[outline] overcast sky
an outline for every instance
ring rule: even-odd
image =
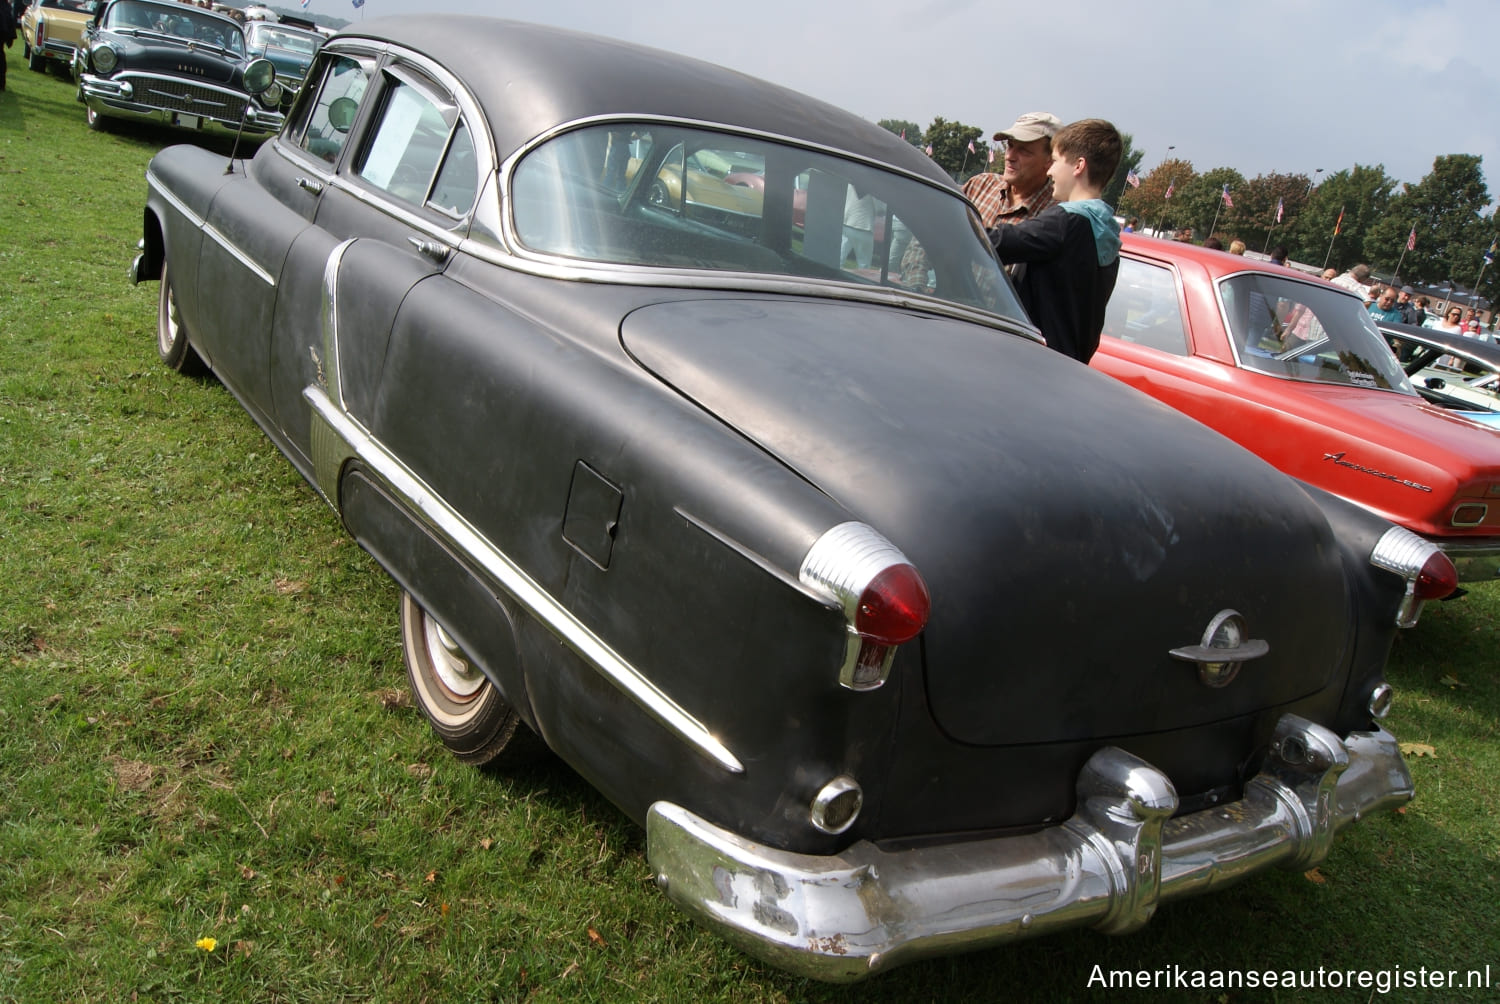
[[[1381,165],[1399,181],[1418,182],[1441,153],[1481,154],[1492,198],[1500,193],[1500,71],[1492,50],[1500,34],[1500,3],[1495,0],[1364,0],[1359,4],[1295,0],[1137,0],[1128,3],[1099,0],[907,0],[556,0],[510,3],[487,0],[366,0],[363,17],[445,11],[509,17],[585,30],[707,59],[817,96],[872,120],[896,117],[927,126],[937,115],[995,132],[1025,111],[1051,111],[1065,121],[1104,116],[1133,137],[1147,171],[1166,157],[1169,145],[1200,172],[1225,165],[1250,177],[1269,172],[1331,173],[1358,164]],[[308,12],[355,20],[363,15],[347,0],[310,0]]]

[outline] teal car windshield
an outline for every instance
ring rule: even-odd
[[[1015,319],[1026,318],[973,213],[957,194],[878,166],[759,137],[656,122],[599,124],[558,135],[527,154],[513,170],[510,203],[517,236],[528,249],[544,254],[615,264],[819,279],[918,293]]]

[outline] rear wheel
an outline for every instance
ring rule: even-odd
[[[206,367],[189,342],[187,330],[182,324],[176,296],[172,285],[167,263],[163,262],[160,280],[157,345],[160,358],[170,368],[182,374],[191,376],[203,373]]]
[[[25,54],[29,69],[36,72],[45,72],[47,65],[47,60],[41,51],[33,47],[27,46]]]
[[[460,761],[478,766],[512,766],[536,760],[547,748],[436,620],[430,617],[409,593],[403,593],[400,615],[403,654],[413,695],[438,738]]]

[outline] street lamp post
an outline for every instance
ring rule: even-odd
[[[1161,216],[1159,218],[1158,225],[1155,231],[1155,235],[1159,238],[1162,234],[1162,228],[1166,216],[1167,206],[1164,198],[1164,204]],[[1167,156],[1164,156],[1163,163],[1171,159],[1171,152],[1176,149],[1174,144],[1167,147]],[[1170,193],[1175,179],[1169,178],[1168,194]]]
[[[1315,170],[1314,177],[1310,181],[1307,191],[1304,195],[1309,195],[1313,189],[1317,187],[1318,177],[1325,169],[1319,168]]]

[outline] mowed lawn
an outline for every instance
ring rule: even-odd
[[[27,72],[18,46],[8,51],[9,89],[0,95],[0,850],[0,1001],[839,1001],[1176,1000],[1496,1000],[1500,993],[1500,875],[1497,639],[1500,587],[1484,586],[1460,601],[1432,607],[1397,643],[1389,671],[1399,697],[1388,725],[1408,743],[1419,796],[1407,809],[1350,828],[1315,871],[1268,873],[1209,897],[1165,905],[1147,930],[1119,939],[1083,931],[911,966],[855,988],[828,987],[775,972],[686,921],[655,888],[644,857],[644,833],[561,764],[495,777],[457,765],[434,739],[407,695],[397,632],[397,591],[216,381],[182,379],[160,366],[153,343],[158,285],[131,286],[126,275],[140,231],[146,161],[170,136],[153,132],[90,133],[70,80]],[[1375,989],[1178,989],[1181,973],[1300,972],[1333,987],[1349,971],[1482,970],[1490,965],[1498,988]],[[1100,973],[1165,969],[1174,981],[1152,992],[1101,989]],[[996,798],[1014,779],[995,778]]]

